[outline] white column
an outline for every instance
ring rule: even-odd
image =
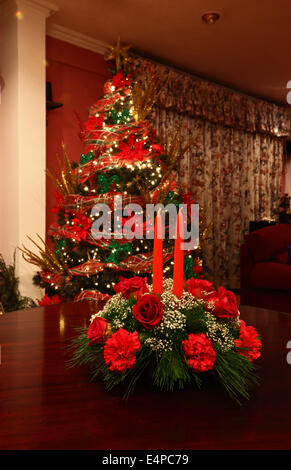
[[[46,119],[45,102],[45,20],[56,8],[51,3],[40,0],[8,0],[0,5],[0,73],[2,85],[0,111],[0,251],[7,263],[11,262],[15,248],[23,244],[32,249],[32,245],[27,238],[27,234],[34,238],[38,234],[45,237],[45,169],[46,165],[45,152],[46,145],[45,138]],[[32,278],[37,269],[23,260],[18,249],[16,259],[17,273],[20,279],[20,290],[23,295],[39,298],[42,294],[32,283]]]

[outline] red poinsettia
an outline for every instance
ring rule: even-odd
[[[119,89],[129,85],[130,84],[129,77],[130,76],[124,77],[122,72],[123,71],[119,70],[116,75],[112,78],[112,85],[115,86],[116,89]]]
[[[117,332],[112,335],[106,342],[104,348],[104,357],[106,365],[108,365],[111,371],[122,372],[133,367],[136,359],[136,351],[141,348],[141,344],[137,332],[129,333],[126,329],[120,328]]]
[[[102,112],[97,118],[95,115],[91,115],[88,120],[84,123],[85,130],[88,131],[94,130],[97,128],[98,128],[102,127],[104,118]]]
[[[60,209],[60,206],[64,204],[64,197],[57,191],[55,191],[55,196],[57,203],[57,205],[52,208],[51,207],[51,212],[56,213],[58,213]]]
[[[196,193],[190,192],[185,193],[187,192],[182,191],[181,194],[183,204],[186,204],[187,206],[187,217],[189,221],[191,218],[191,208],[192,206],[195,202]],[[193,269],[194,271],[194,268]]]
[[[194,296],[192,297],[198,298],[205,299],[210,292],[215,291],[214,287],[212,283],[206,280],[201,279],[191,278],[186,281],[188,291]]]
[[[128,298],[132,296],[136,298],[145,293],[148,292],[147,283],[147,278],[143,278],[141,277],[135,276],[129,279],[125,278],[121,275],[119,278],[119,283],[117,283],[114,287],[115,292],[117,293],[121,292],[124,298],[128,299]]]
[[[216,292],[210,293],[207,299],[206,308],[212,311],[214,315],[219,318],[235,318],[239,315],[238,311],[236,298],[233,292],[227,291],[224,287],[220,287]],[[211,305],[215,308],[212,310]]]
[[[136,136],[132,135],[128,137],[127,142],[122,141],[117,148],[121,151],[118,155],[119,158],[129,161],[139,161],[143,160],[145,156],[149,153],[149,150],[143,148],[144,144],[144,141],[140,141],[136,142],[134,137]]]
[[[51,297],[48,296],[48,294],[45,294],[43,298],[41,300],[37,300],[39,305],[41,306],[45,306],[54,305],[62,303],[63,299],[57,294]]]
[[[242,319],[240,322],[240,334],[239,339],[235,339],[235,345],[237,349],[239,354],[244,356],[248,358],[251,362],[256,359],[260,357],[261,353],[260,351],[262,346],[261,342],[258,337],[258,334],[254,327],[250,326],[246,326],[246,324]]]
[[[198,258],[194,258],[194,266],[192,268],[195,275],[198,276],[201,272],[203,270],[202,263],[201,265]],[[203,277],[202,275],[201,277]]]
[[[214,365],[216,357],[216,353],[212,346],[212,342],[207,337],[204,333],[198,334],[194,334],[190,333],[187,340],[182,341],[183,349],[189,365],[195,372],[202,372],[207,371],[212,369]]]
[[[88,232],[91,227],[92,223],[92,219],[85,216],[85,215],[78,213],[76,213],[74,218],[71,221],[71,225],[65,228],[68,230],[73,232],[75,237],[77,241],[86,240]]]
[[[165,153],[162,147],[161,146],[161,145],[153,143],[152,145],[151,143],[151,147],[153,151],[159,153],[159,154],[163,154]]]
[[[87,333],[87,337],[89,341],[89,346],[90,344],[103,342],[105,340],[106,334],[109,324],[106,319],[105,319],[101,317],[95,317],[93,321],[91,323],[88,329]]]

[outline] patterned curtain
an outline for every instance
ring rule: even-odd
[[[191,191],[195,193],[196,201],[202,206],[207,225],[212,223],[209,238],[204,247],[203,256],[205,264],[216,284],[231,288],[239,288],[240,246],[248,229],[250,220],[257,220],[266,217],[276,219],[281,191],[284,136],[288,135],[289,116],[285,108],[245,96],[223,87],[177,72],[171,72],[170,79],[161,94],[157,105],[153,111],[151,118],[159,136],[163,142],[167,143],[179,127],[182,136],[183,146],[192,143],[191,147],[180,162],[179,175],[180,183],[184,191]],[[136,75],[149,63],[139,57],[131,61],[131,71]],[[151,68],[157,77],[165,74],[168,70],[163,66],[151,64]]]

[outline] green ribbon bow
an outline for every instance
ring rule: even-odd
[[[92,150],[90,151],[86,154],[83,154],[82,152],[80,159],[80,165],[83,165],[91,160],[94,156],[94,152]]]
[[[99,193],[107,193],[111,187],[111,186],[115,180],[116,184],[120,183],[119,182],[119,176],[116,174],[110,177],[107,177],[101,174],[99,174],[97,179],[98,185],[100,189],[99,188]]]
[[[173,204],[177,206],[181,203],[179,202],[178,198],[178,194],[177,194],[172,191],[170,191],[167,195],[165,199],[165,205],[172,203]]]
[[[60,258],[61,248],[64,248],[66,245],[66,239],[62,238],[60,239],[55,239],[54,242],[56,255],[58,259]]]
[[[130,243],[120,244],[115,240],[112,240],[109,246],[111,250],[111,254],[107,257],[105,261],[109,263],[110,262],[116,264],[118,264],[119,258],[123,255],[127,255],[123,257],[125,258],[129,255],[132,254],[132,247]]]

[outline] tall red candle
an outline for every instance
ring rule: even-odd
[[[162,230],[162,220],[161,213],[158,211],[156,216],[154,232],[154,239],[153,262],[153,293],[158,294],[162,294],[163,290],[163,242],[162,235],[163,231]],[[162,238],[158,238],[158,233],[159,235]]]
[[[182,296],[184,287],[184,252],[182,248],[183,238],[181,236],[179,226],[183,227],[183,215],[181,210],[177,214],[176,235],[174,253],[174,260],[173,283],[173,294],[179,298]]]

